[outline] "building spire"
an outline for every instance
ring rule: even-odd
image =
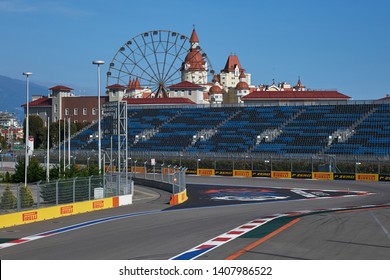
[[[195,29],[195,27],[194,25],[190,39],[190,41],[191,45],[195,44],[199,44],[199,40]]]

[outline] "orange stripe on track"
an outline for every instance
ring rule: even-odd
[[[246,253],[252,249],[258,246],[269,239],[273,237],[279,233],[292,226],[301,220],[300,218],[297,218],[293,220],[274,231],[263,237],[252,243],[248,245],[242,249],[224,259],[227,260],[233,260],[237,258]]]

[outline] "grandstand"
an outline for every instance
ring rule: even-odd
[[[168,106],[152,107],[128,107],[128,138],[130,151],[204,153],[249,153],[259,155],[336,155],[384,157],[390,155],[390,104],[385,102],[370,102],[364,103],[360,102],[349,102],[352,104],[331,105],[271,106],[248,106],[238,105],[234,106],[204,107],[192,106],[180,107]],[[72,150],[88,150],[97,149],[97,125],[93,124],[72,138],[71,143]],[[113,149],[117,147],[116,136],[105,133],[102,139],[102,149],[110,149],[112,136]],[[110,124],[108,119],[103,118],[102,128]]]

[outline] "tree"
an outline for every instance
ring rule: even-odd
[[[28,173],[27,178],[28,182],[37,182],[41,180],[46,180],[46,174],[45,170],[40,164],[40,163],[36,158],[32,157],[30,160],[27,170],[28,170]]]
[[[5,182],[10,183],[11,181],[11,177],[9,172],[7,171],[5,174],[5,176],[3,180],[3,182]]]
[[[17,183],[24,182],[24,179],[25,165],[24,161],[20,160],[15,166],[15,171],[13,175],[11,176],[12,180],[12,182]]]
[[[7,210],[8,209],[13,209],[17,207],[17,199],[15,195],[11,191],[9,186],[6,186],[6,188],[3,193],[0,201],[1,209]]]
[[[20,203],[21,208],[27,208],[32,206],[34,202],[31,189],[26,186],[23,185],[20,189]]]
[[[36,182],[47,179],[46,178],[46,174],[45,169],[41,166],[39,162],[36,158],[32,157],[30,160],[27,170],[27,183]],[[12,175],[13,180],[12,181],[16,183],[24,182],[25,170],[25,165],[24,161],[20,161],[16,164],[15,168],[15,172],[13,176]]]
[[[44,122],[39,116],[31,115],[29,117],[29,136],[32,136],[34,139],[34,148],[38,148],[43,142],[45,136],[44,135],[44,130],[45,132],[44,126]],[[25,118],[23,125],[23,129],[24,135],[26,135],[26,126],[25,128],[26,123],[26,119]],[[24,138],[25,141],[25,136]]]
[[[0,150],[3,149],[8,149],[9,147],[8,142],[7,144],[7,140],[5,136],[0,136]]]

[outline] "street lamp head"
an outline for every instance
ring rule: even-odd
[[[32,72],[23,72],[23,75],[28,76],[32,75]]]
[[[92,64],[97,65],[101,65],[105,63],[104,61],[100,60],[96,60],[92,62]]]

